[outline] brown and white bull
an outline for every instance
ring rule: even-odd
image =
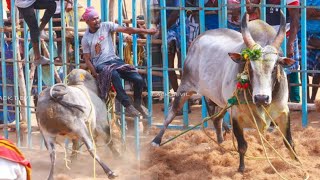
[[[117,177],[112,170],[104,163],[101,160],[98,155],[94,155],[94,148],[92,139],[99,135],[106,141],[114,156],[119,156],[118,152],[113,145],[113,143],[110,139],[110,127],[108,123],[108,114],[106,104],[98,95],[98,87],[95,79],[91,74],[84,70],[78,69],[74,69],[68,76],[68,85],[61,84],[57,84],[42,91],[39,96],[36,111],[37,122],[44,139],[45,144],[50,153],[51,163],[50,173],[47,180],[52,180],[53,178],[56,154],[55,150],[56,137],[59,135],[65,135],[70,137],[73,142],[73,150],[75,150],[78,139],[82,140],[90,153],[90,155],[96,159],[110,179]]]
[[[237,84],[237,74],[244,70],[244,64],[240,52],[246,48],[253,49],[261,49],[262,54],[260,58],[254,61],[250,60],[249,69],[250,89],[252,94],[250,106],[257,121],[260,131],[265,131],[271,121],[268,117],[263,109],[265,107],[277,124],[293,149],[293,143],[290,128],[289,109],[287,104],[288,96],[288,82],[283,67],[292,65],[294,60],[280,56],[281,54],[280,46],[285,36],[285,18],[282,13],[281,20],[281,24],[278,33],[269,25],[261,20],[257,20],[247,23],[248,19],[246,15],[242,17],[241,28],[241,33],[227,29],[220,29],[208,31],[199,36],[192,44],[189,50],[184,66],[184,70],[181,82],[167,117],[164,122],[164,126],[151,143],[155,146],[159,146],[165,131],[176,115],[176,112],[181,109],[188,98],[194,93],[198,93],[208,98],[221,108],[228,104],[228,99],[232,97]],[[240,157],[239,171],[243,172],[245,168],[244,161],[244,156],[247,150],[247,143],[243,134],[243,129],[247,127],[254,127],[253,120],[247,107],[245,109],[234,106],[232,110],[233,131],[238,143],[238,150]],[[267,123],[266,127],[260,118],[265,118]]]

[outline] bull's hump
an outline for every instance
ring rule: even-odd
[[[200,36],[200,38],[204,36],[205,38],[209,38],[211,37],[216,39],[217,40],[219,38],[229,38],[235,40],[242,40],[242,37],[240,33],[236,31],[229,29],[221,28],[219,29],[211,30],[207,31]]]

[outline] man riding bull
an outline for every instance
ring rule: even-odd
[[[147,109],[141,104],[141,98],[144,82],[141,76],[137,72],[135,68],[131,65],[127,64],[115,54],[111,33],[114,32],[121,32],[129,34],[141,33],[154,35],[156,33],[156,29],[144,29],[140,28],[124,27],[112,22],[101,22],[98,14],[93,7],[88,7],[82,17],[87,22],[88,27],[83,37],[82,42],[83,52],[85,61],[93,76],[98,78],[102,99],[106,95],[109,90],[112,83],[117,93],[116,98],[126,109],[127,113],[133,116],[137,116],[141,115],[146,118],[148,115]],[[128,96],[122,86],[121,78],[132,82],[134,86],[134,103],[132,104]]]

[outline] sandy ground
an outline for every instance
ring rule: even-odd
[[[141,135],[141,161],[136,161],[135,156],[133,132],[129,130],[127,133],[127,139],[126,152],[121,148],[121,144],[118,137],[114,136],[117,147],[123,151],[121,158],[114,158],[108,148],[102,145],[102,141],[98,142],[98,154],[106,164],[120,176],[116,179],[124,180],[139,179],[228,179],[280,179],[278,175],[273,171],[266,160],[252,160],[246,159],[246,171],[242,174],[237,172],[239,160],[237,154],[233,153],[232,136],[227,134],[225,142],[221,145],[228,151],[225,151],[206,136],[201,130],[197,130],[190,132],[160,148],[155,148],[150,146],[150,142],[159,130],[153,127]],[[301,126],[301,112],[293,112],[291,115],[293,131],[292,132],[297,152],[302,162],[304,167],[310,175],[310,179],[320,179],[320,148],[319,133],[320,124],[318,111],[309,113],[309,127],[304,130]],[[58,147],[55,176],[57,180],[74,179],[82,180],[85,179],[93,179],[93,160],[84,147],[74,162],[68,163],[71,169],[67,169],[65,165],[63,148]],[[33,171],[32,179],[37,180],[42,180],[46,178],[49,172],[50,164],[49,153],[44,149],[40,150],[40,139],[39,132],[35,131],[32,135],[33,146],[32,149],[22,148],[25,155],[31,162]],[[260,157],[265,156],[256,131],[251,130],[244,133],[248,143],[248,151],[247,155],[251,156]],[[302,171],[286,164],[279,159],[275,159],[271,161],[281,174],[288,179],[302,179],[304,175]],[[275,132],[267,132],[266,137],[287,160],[292,163],[298,164],[289,158],[288,152],[281,139],[279,133]],[[201,110],[199,106],[193,106],[190,116],[191,122],[194,124],[200,120],[200,114]],[[106,179],[107,177],[100,166],[96,162],[96,179]],[[176,130],[168,130],[163,139],[167,139],[180,132]],[[155,117],[162,117],[161,105],[155,105]],[[275,157],[275,154],[268,148],[269,155]],[[211,137],[215,138],[215,133],[209,130]],[[177,117],[176,124],[180,121],[181,117]],[[14,140],[15,136],[11,134],[10,139]],[[58,142],[64,142],[60,138]]]

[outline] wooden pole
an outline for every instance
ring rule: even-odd
[[[295,111],[301,111],[302,109],[302,104],[300,103],[293,103],[289,102],[288,105],[289,109]],[[307,106],[308,111],[319,111],[319,106],[320,104],[318,103],[312,104],[308,103]]]
[[[112,21],[113,22],[115,18],[113,17],[115,17],[114,14],[115,4],[114,0],[110,0],[109,3],[109,9],[110,7],[109,12],[109,21]]]
[[[23,66],[22,62],[17,62],[18,70],[18,76],[19,94],[19,101],[21,106],[26,106],[26,99],[29,97],[26,97],[26,88],[24,75]],[[27,122],[27,109],[25,108],[21,108],[20,111],[21,116],[20,122]],[[19,43],[18,36],[17,34],[17,43],[19,48],[17,48],[17,60],[20,61],[21,61],[20,51],[20,47],[21,47]],[[16,16],[16,20],[17,28],[20,28],[19,17],[20,16]]]

